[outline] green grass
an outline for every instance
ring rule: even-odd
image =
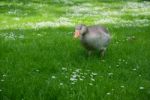
[[[27,2],[24,0],[20,1],[14,0],[10,2],[10,0],[2,0],[0,3],[0,100],[135,100],[150,100],[150,41],[149,37],[150,37],[149,31],[150,27],[150,2],[128,2],[114,2],[110,0],[107,2],[95,0],[96,1],[76,0],[65,3],[64,0],[59,0],[59,2],[44,0],[32,0]],[[80,23],[84,23],[88,25],[98,24],[102,24],[108,28],[112,36],[112,40],[104,58],[100,59],[98,52],[93,53],[91,56],[88,56],[86,51],[80,44],[79,40],[73,39],[74,26]]]

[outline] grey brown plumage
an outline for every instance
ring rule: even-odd
[[[76,30],[75,35],[75,37],[80,37],[81,43],[86,49],[90,51],[93,50],[98,50],[104,53],[106,50],[110,41],[110,35],[107,29],[101,26],[97,25],[91,26],[81,25],[77,25],[75,29]],[[77,33],[79,34],[76,35],[76,33]]]

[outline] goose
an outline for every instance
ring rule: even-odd
[[[81,42],[81,43],[85,49],[86,48],[88,50],[88,54],[92,54],[90,53],[94,50],[98,50],[100,52],[100,56],[104,56],[106,50],[110,42],[111,37],[107,29],[101,26],[97,25],[87,26],[83,24],[79,24],[81,25],[77,25],[75,28],[74,38],[79,38]]]

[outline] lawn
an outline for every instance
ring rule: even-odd
[[[146,1],[142,1],[138,2],[134,0],[126,1],[121,1],[109,0],[106,2],[98,0],[28,0],[30,1],[22,0],[1,0],[0,3],[0,100],[149,100],[150,98],[150,2]],[[111,34],[112,38],[111,42],[104,58],[100,58],[98,52],[94,52],[91,56],[87,56],[87,51],[81,46],[79,40],[73,38],[74,26],[81,23],[89,25],[99,24],[105,26]]]

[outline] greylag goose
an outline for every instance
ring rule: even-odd
[[[80,38],[81,43],[89,52],[90,53],[92,52],[90,51],[97,50],[99,51],[101,56],[104,56],[106,50],[110,41],[110,36],[109,32],[105,28],[98,25],[88,26],[81,24],[82,25],[78,25],[75,27],[75,31],[74,36],[76,38]]]

